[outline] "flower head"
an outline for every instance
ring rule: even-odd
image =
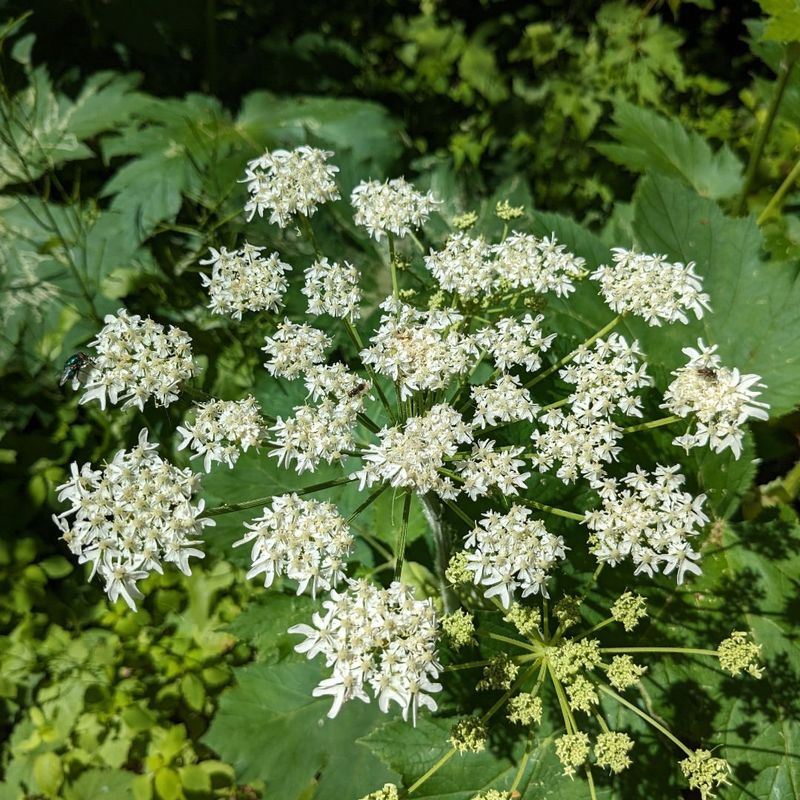
[[[730,772],[730,766],[725,759],[713,757],[709,750],[698,749],[688,757],[680,762],[680,766],[684,775],[688,780],[690,788],[697,789],[700,793],[702,800],[708,800],[715,795],[715,791],[719,786],[730,783],[727,779]]]
[[[434,197],[431,191],[423,194],[415,190],[414,186],[401,178],[396,178],[383,183],[375,180],[362,182],[355,187],[351,195],[351,203],[355,211],[354,221],[356,225],[366,227],[370,235],[379,241],[387,232],[401,237],[424,224],[438,201]]]
[[[308,298],[308,310],[310,314],[318,315],[326,313],[333,317],[351,320],[358,319],[360,315],[359,304],[361,300],[361,292],[359,286],[360,275],[357,269],[347,261],[330,263],[326,257],[314,262],[305,272],[305,285],[301,292]]]
[[[298,324],[286,319],[278,327],[276,333],[265,339],[265,346],[261,349],[271,358],[263,365],[273,376],[293,379],[325,360],[325,349],[330,346],[331,340],[324,332],[307,324]]]
[[[554,235],[540,239],[532,235],[514,232],[501,243],[492,247],[497,273],[508,286],[515,289],[532,289],[541,294],[552,292],[560,297],[565,296],[574,291],[574,279],[584,275],[585,260],[567,251],[565,245],[559,245]]]
[[[450,237],[442,251],[431,251],[425,258],[425,265],[444,290],[453,291],[464,299],[471,299],[483,294],[490,294],[496,282],[495,266],[491,258],[491,248],[482,238],[473,239],[460,232]]]

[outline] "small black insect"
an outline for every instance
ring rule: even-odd
[[[367,383],[360,383],[354,388],[348,392],[348,398],[352,398],[362,393],[367,387]]]
[[[696,368],[696,372],[702,377],[710,381],[715,381],[717,378],[717,372],[713,368],[709,367],[700,367]]]
[[[66,383],[79,377],[82,372],[93,363],[93,359],[84,352],[78,352],[68,358],[64,365],[59,385],[62,386]]]

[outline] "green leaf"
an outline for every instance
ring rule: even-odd
[[[770,15],[764,34],[764,39],[770,41],[795,42],[800,41],[800,2],[796,0],[758,0],[764,12]]]
[[[33,770],[34,777],[40,791],[47,796],[56,796],[64,780],[64,773],[62,764],[59,756],[51,752],[39,754],[34,761]]]
[[[49,578],[54,579],[62,578],[70,574],[74,568],[72,563],[63,556],[51,556],[38,563],[41,568]]]
[[[646,252],[663,253],[672,259],[684,262],[695,261],[711,303],[712,312],[688,325],[649,327],[634,319],[627,324],[641,340],[650,362],[660,366],[661,384],[667,379],[667,372],[685,362],[681,347],[693,344],[699,336],[708,343],[717,343],[724,364],[745,373],[757,373],[766,385],[760,398],[771,405],[770,413],[776,416],[790,411],[800,399],[800,350],[797,346],[797,332],[800,328],[800,284],[793,268],[786,264],[762,261],[761,256],[762,238],[754,220],[726,217],[714,202],[700,197],[689,188],[672,179],[648,176],[640,182],[634,200],[634,226],[638,247]]]
[[[366,735],[383,717],[374,702],[368,705],[356,701],[348,703],[334,720],[326,718],[331,700],[313,698],[311,692],[320,679],[320,667],[315,663],[255,664],[236,671],[237,685],[223,693],[217,713],[203,741],[236,769],[238,781],[264,780],[269,795],[294,800],[318,774],[320,782],[319,797],[357,798],[390,781],[396,781],[396,775],[384,767],[357,739]]]
[[[201,680],[194,673],[187,673],[182,677],[180,686],[182,695],[188,706],[193,710],[198,712],[202,710],[204,706],[206,697],[205,688]]]
[[[635,172],[656,172],[672,178],[680,178],[694,188],[700,195],[717,199],[733,196],[740,188],[742,180],[742,164],[733,152],[725,144],[715,153],[706,140],[698,134],[686,130],[677,119],[664,117],[653,111],[621,101],[615,108],[613,120],[615,125],[608,130],[620,143],[604,143],[596,145],[597,149],[613,161]]]
[[[176,771],[168,767],[160,767],[155,774],[154,783],[157,796],[162,800],[180,800],[184,797],[182,789],[180,777]]]
[[[71,784],[65,788],[65,800],[84,800],[88,798],[95,800],[129,800],[133,798],[132,788],[134,775],[127,771],[116,769],[91,769],[84,772]]]

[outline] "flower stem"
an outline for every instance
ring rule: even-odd
[[[346,524],[349,525],[353,520],[357,516],[376,500],[377,500],[384,491],[389,488],[389,484],[384,483],[371,493],[350,515],[346,520]]]
[[[525,384],[525,388],[530,388],[543,380],[571,361],[582,347],[587,347],[594,343],[596,340],[610,332],[624,317],[624,313],[617,316],[606,325],[586,340],[580,345],[546,370],[537,375]]]
[[[381,387],[373,370],[369,365],[364,364],[365,369],[369,377],[372,384],[375,388],[384,407],[393,423],[396,418],[393,410]],[[363,349],[363,341],[355,327],[349,319],[345,318],[343,319],[347,332],[359,352]],[[373,433],[380,429],[376,425]]]
[[[501,641],[529,651],[531,652],[540,653],[540,649],[534,647],[528,643],[498,634],[490,632],[484,633],[478,631],[477,635],[484,638],[489,638],[497,641]]]
[[[666,653],[688,655],[698,655],[716,657],[718,654],[716,650],[712,650],[696,648],[668,647],[614,647],[610,648],[601,648],[601,653],[650,653],[655,654]]]
[[[447,579],[445,573],[451,557],[451,538],[445,526],[441,511],[441,505],[437,497],[432,492],[418,495],[423,511],[431,531],[434,543],[434,559],[435,569],[439,585],[439,591],[445,613],[449,614],[454,612],[460,605],[457,595]]]
[[[640,709],[632,703],[603,684],[598,682],[597,686],[600,691],[612,698],[636,714],[646,722],[660,732],[676,745],[688,756],[692,756],[692,751],[688,748],[667,729],[648,714]]]
[[[516,501],[535,509],[561,517],[577,521],[584,521],[584,515],[548,505],[537,501],[520,498]]]
[[[395,563],[395,570],[394,572],[395,580],[400,580],[403,564],[409,520],[412,494],[409,490],[405,492],[401,524],[396,546]]]
[[[624,434],[645,430],[653,429],[671,424],[685,418],[675,415],[665,417],[628,427],[623,429]]]
[[[798,159],[793,168],[760,214],[757,219],[757,225],[762,225],[782,203],[785,196],[794,183],[800,175],[800,159]]]
[[[780,64],[777,75],[778,79],[767,111],[767,115],[754,140],[745,174],[741,191],[734,209],[736,215],[742,214],[746,205],[747,196],[754,180],[765,145],[783,98],[790,75],[799,53],[797,46],[795,43],[788,45]]]
[[[236,503],[224,504],[203,511],[202,517],[212,517],[244,510],[264,504],[273,498],[276,494],[271,494],[266,496]],[[295,493],[300,496],[319,491],[321,491],[352,482],[356,479],[348,477],[334,479],[321,483],[312,485],[301,489]]]
[[[392,234],[387,232],[391,276],[393,297],[398,300],[399,296],[399,289],[397,276],[396,259],[396,254],[394,238]]]
[[[314,250],[317,259],[322,259],[322,252],[320,248],[309,219],[305,214],[299,214],[301,225],[309,240]]]

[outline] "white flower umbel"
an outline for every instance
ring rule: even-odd
[[[256,247],[245,242],[241,249],[230,251],[223,247],[219,250],[210,247],[210,257],[198,263],[212,266],[212,275],[201,274],[201,282],[209,288],[210,302],[208,306],[215,314],[228,315],[240,321],[244,312],[268,310],[274,312],[281,308],[284,294],[288,284],[285,275],[292,267],[281,261],[277,251],[265,258],[260,255],[265,247]]]
[[[204,554],[198,547],[203,527],[214,524],[213,520],[200,518],[204,505],[203,499],[193,504],[192,499],[199,486],[199,477],[189,469],[180,469],[159,457],[155,451],[158,445],[148,441],[148,430],[141,429],[137,446],[128,451],[122,449],[101,469],[95,470],[87,463],[79,469],[77,463],[71,463],[71,479],[57,487],[58,501],[67,501],[71,507],[54,518],[70,551],[77,556],[79,563],[92,563],[91,580],[97,573],[105,582],[105,590],[112,601],[122,597],[131,609],[136,610],[136,601],[143,596],[136,584],[153,572],[163,573],[162,562],[174,563],[184,574],[191,575],[189,558],[203,558]]]
[[[525,451],[523,447],[508,447],[500,450],[496,449],[494,440],[476,442],[468,459],[457,462],[457,470],[463,481],[462,491],[473,500],[486,495],[495,487],[502,496],[510,496],[518,494],[520,489],[526,488],[526,481],[531,473],[519,471],[526,462],[518,457]]]
[[[717,345],[707,347],[700,338],[696,348],[684,348],[682,352],[689,357],[688,363],[671,374],[675,377],[665,393],[663,407],[679,417],[693,416],[695,423],[694,429],[674,439],[673,443],[687,449],[708,445],[717,453],[730,448],[738,460],[741,454],[745,422],[750,418],[768,420],[768,404],[754,399],[761,395],[752,387],[763,387],[759,376],[754,374],[740,374],[738,370],[724,367],[716,353]]]
[[[527,313],[521,320],[509,317],[500,319],[491,327],[481,329],[475,336],[476,342],[489,353],[500,370],[506,371],[515,366],[521,366],[532,373],[541,367],[541,353],[546,352],[551,346],[557,334],[543,335],[540,326],[545,316],[539,315],[534,318]]]
[[[263,575],[265,588],[271,586],[275,578],[282,575],[298,583],[297,594],[301,594],[310,586],[313,598],[319,590],[328,591],[344,578],[344,562],[352,546],[353,538],[348,526],[332,503],[301,499],[295,494],[273,497],[272,508],[265,507],[261,516],[244,525],[250,531],[233,545],[251,544],[251,557],[252,565],[247,574],[248,579]]]
[[[431,600],[417,601],[411,588],[395,580],[386,590],[362,580],[350,580],[345,592],[331,591],[330,598],[322,603],[324,612],[312,615],[313,625],[301,624],[290,627],[288,632],[306,637],[295,649],[311,659],[322,653],[327,667],[333,668],[330,677],[323,679],[313,691],[315,697],[331,696],[334,700],[328,716],[334,718],[346,702],[356,698],[364,702],[370,702],[369,688],[381,711],[387,713],[392,702],[398,703],[404,718],[415,724],[419,708],[438,709],[433,696],[443,688],[436,681],[441,670],[436,651],[438,632],[436,614]]]
[[[478,350],[471,338],[458,332],[453,326],[461,321],[461,315],[451,310],[438,310],[422,311],[389,297],[381,306],[385,312],[376,331],[370,339],[370,345],[359,354],[364,364],[371,366],[379,373],[397,381],[403,400],[417,391],[444,389],[454,377],[468,372],[477,357]]]
[[[460,232],[449,238],[444,249],[440,251],[431,250],[429,255],[425,256],[425,265],[443,289],[457,293],[463,299],[470,299],[491,293],[496,283],[497,277],[494,264],[491,258],[491,249],[483,238],[473,239]]]
[[[331,340],[324,332],[307,324],[298,324],[286,319],[279,325],[275,334],[265,339],[266,345],[261,349],[271,358],[263,365],[273,376],[291,379],[297,378],[314,365],[325,361],[325,349],[330,346]]]
[[[621,248],[612,248],[613,265],[603,265],[593,272],[590,277],[600,282],[601,292],[606,302],[614,311],[630,313],[644,318],[650,326],[661,325],[663,321],[689,323],[687,312],[692,312],[699,320],[709,307],[709,296],[702,291],[702,279],[694,272],[695,264],[669,263],[664,255],[649,255]]]
[[[237,461],[241,452],[260,444],[266,434],[266,424],[258,404],[254,397],[250,396],[244,399],[236,401],[211,400],[194,407],[194,421],[178,427],[177,431],[183,438],[176,449],[181,450],[188,447],[194,452],[192,458],[203,457],[204,471],[209,472],[213,462],[226,463],[231,469]]]
[[[308,312],[315,315],[328,314],[333,317],[354,320],[360,317],[359,304],[361,300],[361,291],[359,287],[360,272],[346,260],[341,265],[337,262],[330,263],[326,257],[316,261],[305,272],[305,284],[302,292],[308,299]]]
[[[700,555],[692,549],[688,539],[696,535],[709,519],[702,509],[705,499],[704,493],[695,497],[680,489],[685,480],[678,467],[657,466],[651,474],[641,468],[629,473],[621,481],[608,477],[598,490],[602,500],[601,509],[586,512],[585,523],[593,533],[591,540],[593,551],[598,560],[614,566],[629,557],[635,565],[635,574],[645,572],[649,577],[663,569],[664,575],[676,571],[678,585],[682,583],[687,573],[701,574],[697,561]]]
[[[354,220],[356,225],[365,227],[371,236],[378,241],[388,232],[402,238],[413,229],[421,227],[427,220],[437,201],[431,192],[422,194],[403,178],[396,178],[382,183],[376,180],[362,182],[355,187],[351,195],[351,203],[355,211]]]
[[[341,361],[333,364],[315,364],[308,368],[305,377],[305,384],[312,400],[318,400],[326,396],[341,403],[351,406],[359,412],[363,406],[363,398],[369,394],[370,384],[361,376],[351,371]]]
[[[458,412],[446,403],[434,406],[425,416],[409,417],[402,427],[385,428],[378,433],[379,443],[370,445],[362,452],[363,468],[352,475],[360,481],[361,489],[374,483],[386,481],[393,486],[410,488],[421,494],[432,491],[445,498],[455,498],[459,492],[450,479],[441,475],[438,470],[445,466],[445,458],[456,454],[459,444],[472,442],[471,426],[465,423]]]
[[[315,213],[319,205],[340,197],[334,177],[339,168],[326,162],[334,153],[308,146],[302,146],[290,151],[283,150],[267,151],[261,157],[248,162],[244,181],[251,196],[245,207],[248,222],[257,214],[262,217],[265,211],[270,211],[269,221],[286,228],[295,214],[301,214],[308,218]]]
[[[471,388],[471,395],[475,408],[473,425],[480,428],[497,425],[502,422],[514,422],[522,420],[531,421],[540,408],[531,401],[530,393],[516,376],[504,374],[492,385],[479,385]]]
[[[180,385],[194,376],[198,370],[192,359],[191,339],[182,329],[172,326],[167,328],[151,319],[129,314],[125,309],[120,309],[116,315],[110,314],[104,318],[105,325],[90,344],[96,351],[90,372],[85,384],[86,390],[80,401],[81,405],[96,399],[104,411],[107,401],[113,404],[122,403],[122,409],[135,406],[142,411],[147,400],[153,399],[158,406],[167,406],[178,399]]]
[[[505,283],[514,289],[530,288],[539,293],[553,292],[558,296],[565,296],[574,290],[574,280],[584,275],[585,260],[567,251],[565,245],[558,245],[555,235],[540,239],[532,235],[514,232],[501,243],[491,247],[495,258],[495,270]]]
[[[565,559],[566,548],[562,537],[549,533],[542,522],[531,518],[531,510],[513,504],[508,513],[503,515],[493,511],[485,513],[479,523],[465,539],[465,547],[468,552],[467,567],[473,574],[474,584],[488,587],[483,596],[488,598],[496,596],[505,608],[509,608],[517,589],[522,589],[521,597],[537,594],[548,597],[546,586],[549,571],[559,559]]]

